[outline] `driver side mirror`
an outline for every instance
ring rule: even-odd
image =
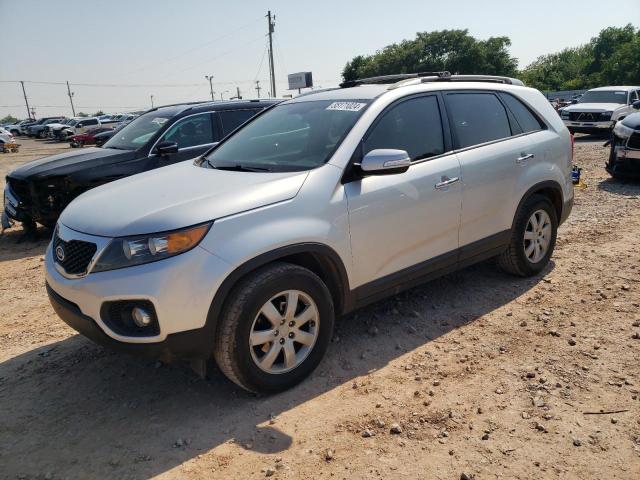
[[[637,100],[632,103],[632,107],[637,110],[640,110],[640,100]]]
[[[82,123],[78,123],[76,126],[76,128],[82,128],[84,125]]]
[[[378,175],[402,173],[408,170],[411,164],[411,160],[407,152],[403,150],[389,149],[376,149],[367,153],[361,161],[360,168],[365,174],[372,175]]]
[[[173,154],[178,152],[178,143],[174,141],[163,141],[158,143],[155,149],[155,153],[161,156]]]

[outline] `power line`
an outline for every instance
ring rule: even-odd
[[[258,17],[247,23],[227,33],[208,41],[186,50],[181,53],[167,59],[163,59],[162,64],[163,66],[174,61],[174,60],[182,58],[187,54],[218,41],[222,39],[230,36],[253,25],[257,21],[262,19],[262,17]],[[152,67],[158,65],[155,63],[132,71],[124,74],[124,76],[128,76],[132,73],[136,73],[140,71],[146,70]]]

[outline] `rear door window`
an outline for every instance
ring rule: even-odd
[[[515,118],[521,129],[525,133],[541,130],[543,126],[536,116],[519,100],[507,93],[499,93],[500,98],[502,99]]]
[[[364,142],[364,154],[376,149],[397,149],[406,151],[412,160],[418,160],[438,155],[444,153],[444,141],[440,110],[436,96],[424,96],[409,99],[395,105],[383,113],[380,119],[374,126]]]
[[[445,99],[452,126],[457,142],[457,148],[464,148],[492,141],[510,137],[512,134],[506,110],[494,93],[471,93],[461,92],[459,93],[446,93]]]
[[[218,112],[222,125],[222,137],[226,136],[240,126],[257,114],[259,110],[252,109],[250,110],[232,110],[220,111]]]

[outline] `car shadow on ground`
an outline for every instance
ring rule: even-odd
[[[244,448],[267,454],[287,450],[295,441],[295,430],[280,431],[277,421],[270,425],[270,419],[357,378],[384,367],[399,356],[416,349],[506,304],[525,293],[540,281],[540,277],[525,279],[511,277],[498,271],[493,262],[487,262],[447,276],[370,306],[340,320],[324,361],[311,377],[293,390],[268,397],[250,395],[239,389],[217,372],[208,380],[202,380],[184,365],[161,366],[157,363],[109,351],[78,335],[28,352],[0,363],[0,471],[10,476],[38,477],[48,474],[70,478],[149,478],[169,470],[226,442],[236,442]],[[545,273],[554,268],[552,262]]]
[[[202,380],[184,365],[161,366],[157,363],[105,350],[78,335],[28,352],[0,363],[0,464],[10,479],[22,475],[29,479],[51,473],[54,478],[151,478],[228,442],[235,442],[244,448],[263,453],[277,453],[288,449],[296,441],[295,432],[301,425],[283,430],[271,419],[330,391],[385,366],[403,354],[413,351],[486,314],[502,307],[525,293],[540,281],[541,276],[528,279],[515,278],[500,272],[492,261],[447,276],[367,307],[340,320],[325,359],[311,377],[295,388],[277,395],[262,397],[246,394],[216,371],[210,380]],[[555,268],[551,262],[544,274]]]
[[[611,178],[608,178],[598,183],[598,189],[612,194],[624,196],[631,196],[640,197],[640,180],[627,180]]]
[[[13,227],[10,229],[6,230],[0,234],[0,262],[16,260],[44,254],[52,235],[52,230],[42,227],[37,228],[37,237],[26,237],[21,227]]]

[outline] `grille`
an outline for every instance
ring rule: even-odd
[[[593,122],[603,120],[609,120],[611,116],[602,114],[598,112],[569,112],[569,119],[572,121]]]
[[[634,132],[630,137],[626,145],[630,148],[636,149],[640,149],[640,133],[638,132]]]
[[[30,192],[29,185],[26,181],[22,180],[15,179],[10,177],[7,177],[11,190],[16,197],[19,202],[25,204],[30,204]]]
[[[87,268],[97,249],[96,244],[77,240],[71,240],[67,242],[58,237],[57,232],[54,237],[53,246],[53,255],[55,262],[62,266],[67,274],[78,275],[86,273]],[[64,254],[63,260],[61,262],[57,254],[58,247],[62,247]]]

